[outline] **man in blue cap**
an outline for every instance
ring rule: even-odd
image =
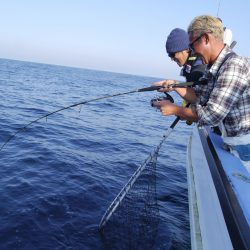
[[[180,28],[176,28],[171,31],[168,37],[166,43],[166,50],[170,58],[177,63],[180,68],[182,66],[181,75],[185,77],[187,82],[197,82],[203,75],[205,69],[205,65],[202,62],[193,52],[189,47],[189,37],[186,31]],[[157,82],[153,83],[154,86],[161,86],[166,87],[159,90],[161,92],[171,91],[174,90],[186,101],[190,103],[195,103],[196,97],[195,88],[176,88],[176,86],[173,90],[170,86],[173,84],[178,84],[178,81],[174,80],[164,80]],[[165,103],[164,99],[163,101],[154,101],[153,106],[157,107],[161,107]]]

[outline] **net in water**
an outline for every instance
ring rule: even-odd
[[[100,224],[100,231],[104,244],[107,249],[153,249],[157,233],[158,226],[160,218],[156,194],[156,165],[158,153],[160,145],[158,147],[136,171],[112,203],[105,214]]]

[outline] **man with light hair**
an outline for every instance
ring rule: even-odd
[[[205,74],[207,81],[206,85],[200,85],[199,92],[196,103],[190,108],[185,108],[169,102],[160,108],[163,115],[177,115],[184,119],[189,120],[196,121],[199,126],[220,126],[222,130],[222,135],[225,143],[231,146],[234,152],[236,152],[250,173],[250,65],[247,59],[236,54],[223,42],[224,31],[222,23],[215,17],[206,15],[202,15],[195,18],[189,25],[188,30],[190,44],[189,45],[202,60],[204,64],[207,64],[207,70]]]

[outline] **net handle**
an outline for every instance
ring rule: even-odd
[[[157,155],[163,143],[168,137],[171,133],[174,128],[179,121],[181,117],[176,117],[176,118],[170,126],[160,142],[154,151],[149,154],[149,155],[142,165],[141,164],[132,176],[112,202],[104,214],[100,222],[99,227],[100,231],[103,228],[110,218],[115,211],[121,203],[124,198],[129,191],[132,187],[135,182],[140,175],[142,171],[146,168],[147,164],[151,161],[154,156]]]
[[[150,153],[150,154],[141,166],[138,167],[138,168],[132,176],[112,202],[104,214],[99,224],[99,231],[103,228],[122,201],[126,195],[132,187],[136,180],[140,175],[147,165],[155,155],[157,155],[163,143],[168,137],[170,135],[174,128],[180,120],[180,116],[177,116],[170,126],[160,142],[154,151]],[[187,107],[186,108],[190,106],[190,103],[187,103],[185,107]]]

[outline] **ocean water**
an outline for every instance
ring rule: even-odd
[[[158,144],[174,117],[163,117],[160,112],[150,106],[150,99],[160,95],[155,92],[145,92],[120,96],[90,103],[62,111],[31,125],[28,129],[17,134],[0,152],[0,249],[105,249],[98,230],[98,225],[107,208],[137,168]],[[148,86],[158,79],[154,78],[59,66],[0,59],[0,141],[1,145],[20,128],[41,116],[65,106],[103,96],[137,89]],[[155,249],[190,249],[186,171],[186,146],[192,127],[180,122],[161,148],[157,164],[157,193],[161,216]],[[181,101],[173,94],[177,103]]]

